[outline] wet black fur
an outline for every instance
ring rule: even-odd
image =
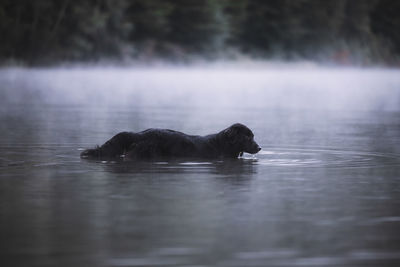
[[[81,157],[86,158],[99,158],[99,159],[123,157],[127,159],[142,159],[165,158],[217,158],[221,157],[236,158],[244,152],[255,154],[261,149],[254,140],[254,136],[251,130],[243,124],[237,123],[218,133],[205,136],[189,135],[176,131],[165,129],[149,129],[138,133],[128,132],[122,132],[117,134],[101,146],[93,149],[87,149],[81,153]]]

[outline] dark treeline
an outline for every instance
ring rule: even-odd
[[[174,61],[185,61],[194,58],[216,59],[220,58],[234,59],[243,55],[256,58],[292,60],[307,59],[352,64],[384,63],[389,64],[398,64],[400,52],[400,1],[394,0],[79,0],[0,0],[0,61],[4,64],[12,62],[26,64],[48,64],[64,62],[95,62],[101,60],[143,60],[162,59]]]

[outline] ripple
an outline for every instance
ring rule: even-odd
[[[384,223],[399,223],[400,221],[400,217],[398,216],[393,216],[389,217],[383,217],[375,218],[368,220],[361,224],[366,225],[372,225]]]
[[[260,151],[257,155],[258,164],[279,167],[322,167],[345,168],[364,168],[377,167],[400,166],[400,155],[387,153],[356,151],[338,150],[334,149],[308,148],[270,148],[269,149]],[[245,154],[244,159],[252,159],[254,156]]]
[[[261,165],[273,167],[283,167],[287,168],[300,167],[329,168],[357,168],[400,167],[400,154],[376,152],[344,150],[343,149],[314,147],[304,148],[291,147],[269,147],[255,155],[245,154],[239,159],[243,162],[255,165]],[[71,162],[79,158],[80,145],[76,144],[65,144],[61,145],[57,144],[45,143],[47,144],[14,144],[10,145],[0,144],[0,151],[3,155],[0,159],[0,167],[4,168],[16,166],[52,166],[67,162]],[[225,164],[228,160],[206,161],[190,161],[164,161],[152,162],[151,166],[161,168],[194,168],[196,169],[209,168],[217,163]],[[108,161],[99,161],[104,164],[115,163]]]

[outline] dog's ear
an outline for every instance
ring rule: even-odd
[[[239,136],[239,128],[237,127],[231,126],[225,130],[225,134],[227,137],[230,143],[236,143]]]

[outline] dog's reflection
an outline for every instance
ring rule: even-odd
[[[145,173],[162,174],[178,174],[182,173],[189,174],[201,174],[220,175],[234,177],[245,176],[249,177],[257,172],[258,159],[241,158],[236,159],[210,160],[207,161],[201,160],[185,160],[183,159],[179,160],[157,161],[126,161],[122,160],[114,161],[103,161],[104,171],[112,173],[133,173],[137,174],[140,173],[147,174]]]

